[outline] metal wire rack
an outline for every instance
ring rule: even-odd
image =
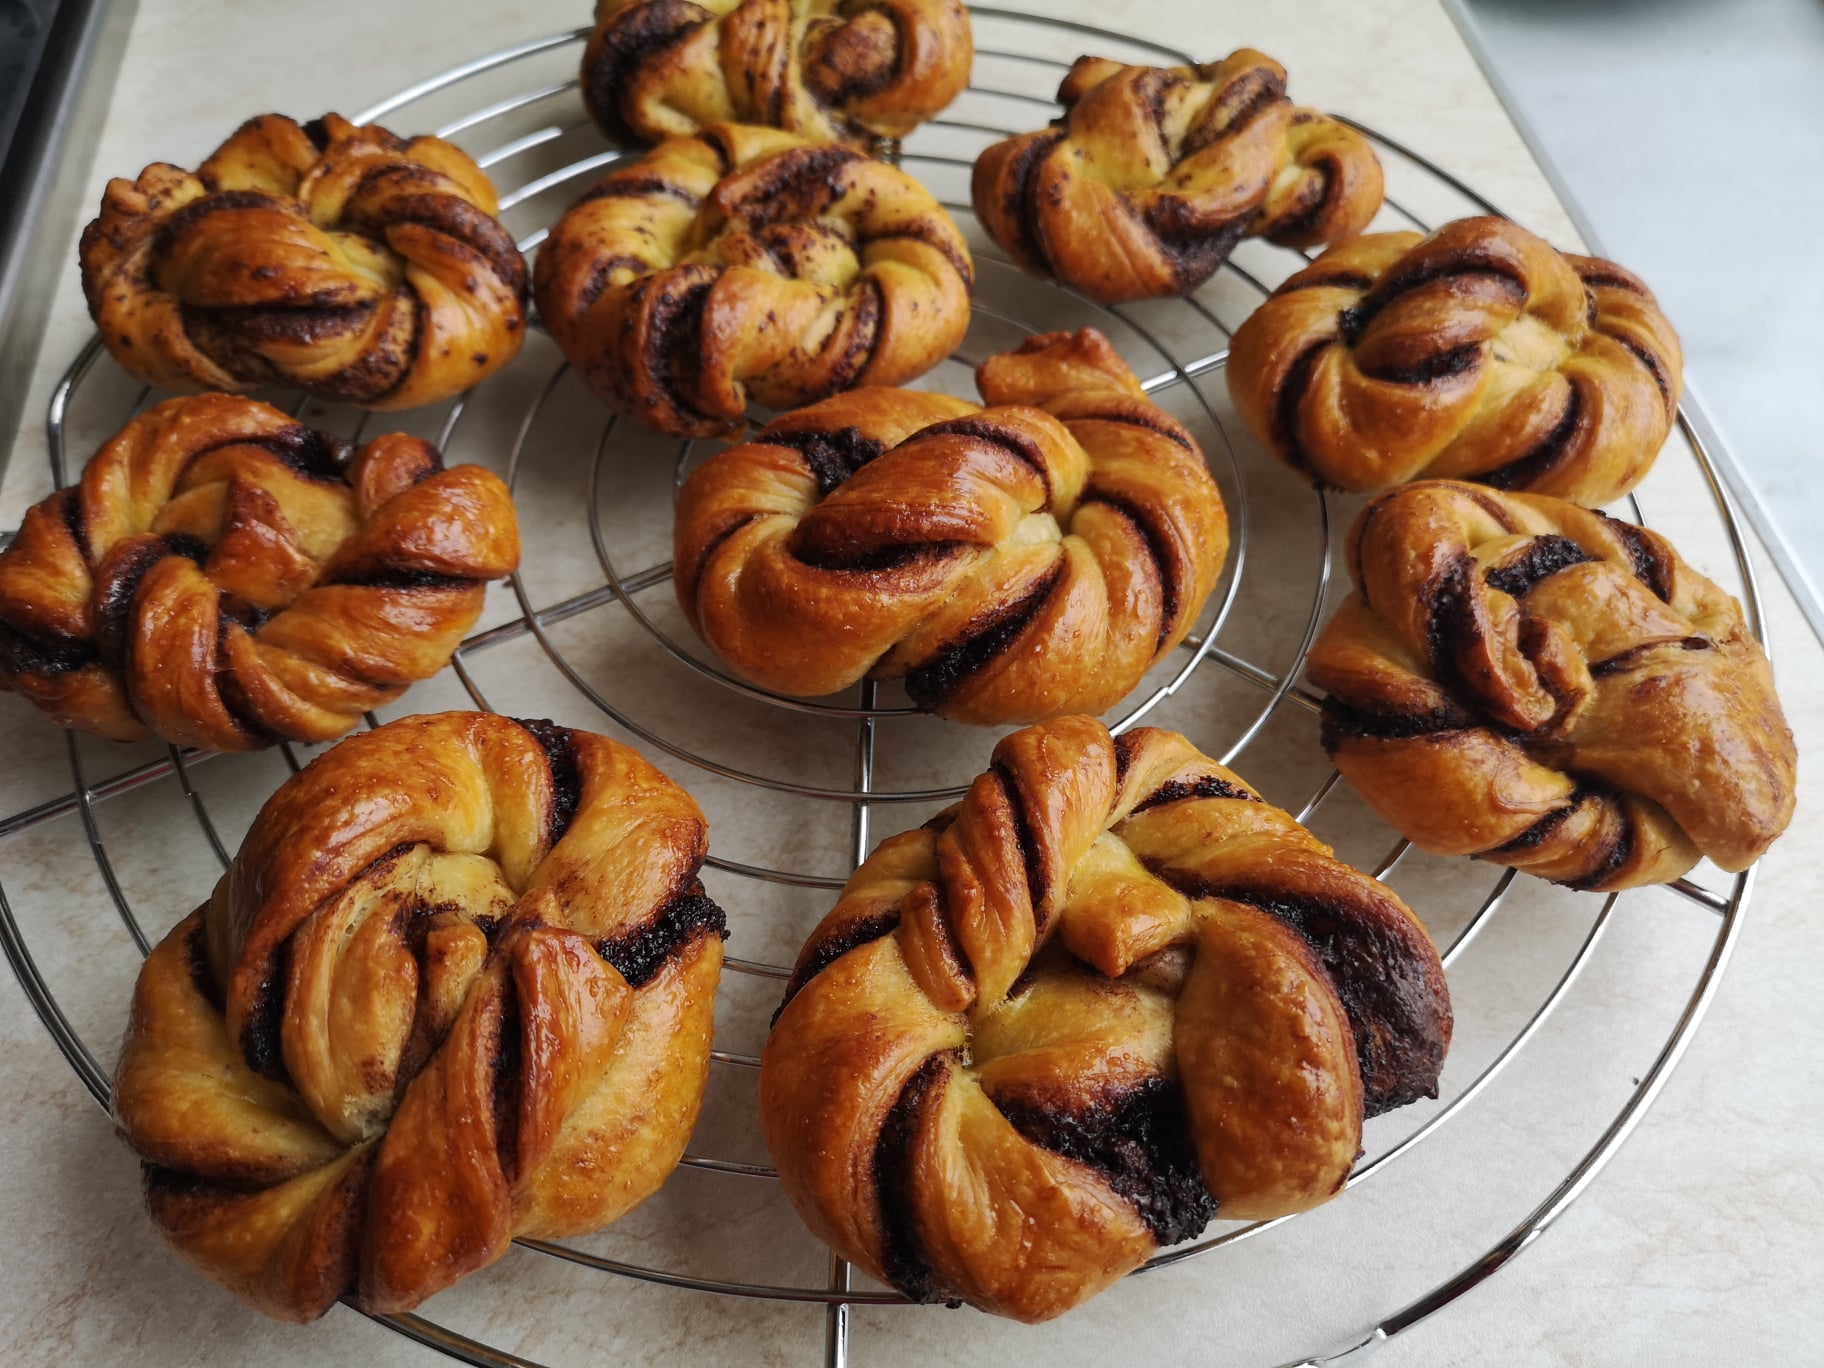
[[[703,798],[746,813],[779,808],[768,854],[710,858],[725,906],[761,909],[735,923],[729,979],[751,999],[720,1013],[711,1096],[683,1170],[723,1184],[774,1184],[767,1163],[712,1153],[750,1111],[755,1054],[720,1048],[727,1031],[765,1020],[795,945],[892,820],[908,826],[959,795],[989,749],[990,735],[921,716],[895,689],[865,684],[842,698],[806,701],[768,693],[727,675],[669,608],[668,502],[708,443],[663,443],[603,418],[547,343],[535,337],[519,364],[428,416],[427,434],[505,472],[521,505],[528,558],[453,662],[462,693],[421,685],[397,712],[457,704],[529,715],[549,709],[625,732]],[[1111,726],[1167,719],[1311,824],[1335,817],[1338,845],[1389,840],[1316,759],[1309,715],[1319,703],[1296,679],[1331,600],[1333,541],[1348,517],[1327,495],[1305,492],[1237,432],[1217,384],[1230,330],[1302,256],[1248,243],[1210,285],[1186,300],[1112,308],[1021,276],[976,229],[967,202],[967,168],[987,141],[1051,118],[1056,81],[1078,50],[1178,64],[1192,59],[1168,47],[1060,21],[977,6],[976,82],[950,112],[888,153],[930,185],[970,234],[980,277],[972,331],[960,356],[927,383],[969,394],[964,366],[1044,326],[1095,324],[1114,338],[1151,393],[1198,432],[1230,509],[1235,545],[1213,604],[1176,658],[1158,668]],[[35,743],[1,793],[31,798],[0,820],[0,876],[12,869],[20,841],[74,824],[122,929],[140,955],[215,878],[205,855],[175,900],[148,914],[148,899],[174,896],[137,865],[181,823],[221,865],[259,800],[309,757],[288,745],[271,761],[165,748],[118,768],[122,751],[69,737]],[[604,145],[583,117],[573,72],[584,29],[494,52],[411,86],[356,117],[413,132],[429,126],[467,146],[503,189],[502,215],[528,252],[593,175],[627,153]],[[1352,1359],[1456,1300],[1538,1238],[1583,1191],[1651,1105],[1705,1013],[1736,938],[1753,883],[1753,870],[1714,884],[1682,879],[1672,891],[1715,918],[1692,984],[1657,1052],[1589,1148],[1492,1248],[1312,1365]],[[628,1257],[612,1258],[587,1242],[521,1241],[527,1249],[578,1268],[701,1293],[822,1306],[826,1364],[849,1362],[852,1309],[900,1303],[835,1260],[797,1281],[704,1271],[698,1248],[679,1250],[690,1269],[646,1262],[638,1230]],[[1375,1128],[1349,1186],[1360,1186],[1430,1139],[1495,1084],[1567,998],[1613,919],[1619,896],[1552,895],[1593,913],[1564,967],[1467,1077],[1453,1067],[1437,1104],[1412,1109],[1401,1134]],[[41,967],[45,949],[95,921],[83,913],[20,917],[0,877],[0,942],[37,1014],[97,1103],[108,1106],[111,1081],[93,1046],[119,1029],[125,995],[82,1006]],[[151,397],[124,385],[92,340],[56,387],[46,420],[52,482],[66,484],[90,434],[105,435]],[[1494,206],[1420,154],[1358,124],[1383,155],[1391,192],[1379,226],[1418,227]],[[1468,894],[1456,861],[1447,914],[1428,916],[1454,983],[1464,954],[1515,895],[1512,870]],[[1751,628],[1761,633],[1761,604],[1740,530],[1701,439],[1681,415],[1682,436],[1739,578]],[[421,1314],[382,1318],[395,1330],[467,1364],[530,1365],[537,1361]],[[1154,1258],[1145,1273],[1273,1231],[1283,1220],[1228,1226]],[[1372,867],[1381,878],[1418,863],[1397,840]],[[313,410],[311,421],[360,433],[366,417]],[[831,806],[848,811],[846,842],[803,833],[828,831]]]

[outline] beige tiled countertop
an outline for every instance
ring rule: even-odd
[[[1320,1212],[1196,1260],[1130,1280],[1076,1314],[1034,1331],[964,1311],[860,1307],[852,1318],[856,1365],[973,1362],[1273,1364],[1347,1342],[1499,1241],[1594,1144],[1671,1032],[1717,934],[1715,914],[1667,891],[1628,895],[1600,920],[1601,900],[1521,882],[1450,971],[1460,1028],[1444,1083],[1445,1104],[1468,1088],[1547,997],[1598,920],[1601,934],[1557,1008],[1507,1071],[1423,1146]],[[1801,1362],[1824,1341],[1817,1136],[1824,1116],[1815,847],[1819,786],[1806,765],[1796,826],[1765,862],[1734,960],[1683,1064],[1627,1147],[1538,1245],[1471,1295],[1382,1348],[1389,1365]],[[9,1364],[432,1364],[435,1355],[342,1307],[305,1330],[270,1325],[176,1264],[139,1210],[136,1167],[7,975],[0,981],[0,1238],[0,1361]],[[141,1],[91,186],[160,158],[191,165],[253,112],[358,112],[399,88],[478,54],[586,22],[588,4]],[[1004,0],[1008,4],[1216,55],[1250,44],[1284,61],[1297,99],[1348,114],[1434,159],[1525,223],[1572,247],[1568,222],[1443,12],[1429,2]],[[812,1305],[746,1301],[632,1282],[517,1249],[497,1266],[427,1304],[425,1314],[515,1354],[546,1362],[808,1363],[820,1361],[824,1313]],[[847,785],[852,724],[808,719],[723,693],[672,661],[616,605],[552,626],[551,643],[625,717],[660,736],[768,774]],[[74,812],[0,838],[0,882],[45,976],[103,1066],[113,1063],[136,959]],[[824,1263],[770,1183],[688,1170],[614,1230],[577,1245],[598,1255],[727,1278],[817,1283]],[[1252,529],[1246,571],[1217,644],[1273,669],[1289,670],[1316,592],[1317,501],[1239,437],[1217,477]],[[541,606],[603,582],[582,518],[597,411],[565,380],[531,431],[516,493],[529,536],[525,591]],[[159,935],[207,891],[218,869],[175,779],[98,802],[95,831],[148,934]],[[713,848],[729,859],[842,874],[851,834],[845,807],[756,792],[645,746],[710,812]],[[625,733],[586,703],[525,633],[474,661],[476,684],[502,710]],[[1688,454],[1670,450],[1641,491],[1641,506],[1704,569],[1738,591],[1742,582]],[[600,508],[623,571],[666,544],[663,453],[637,447],[606,466]],[[16,699],[0,695],[0,818],[70,790],[64,739]],[[1763,573],[1765,608],[1788,713],[1807,756],[1824,740],[1824,659],[1783,589]],[[740,956],[785,959],[827,904],[827,894],[719,877]],[[884,724],[881,783],[909,789],[956,782],[981,766],[989,738],[925,720]],[[502,467],[519,413],[554,369],[550,346],[536,337],[519,364],[486,388],[457,432],[456,457]],[[1325,774],[1309,714],[1283,707],[1236,763],[1271,798],[1297,807]],[[1256,687],[1209,663],[1152,716],[1221,751],[1263,706]],[[1494,883],[1489,868],[1413,855],[1389,878],[1446,942]],[[285,769],[271,754],[197,765],[194,784],[230,846]],[[718,1072],[694,1152],[761,1161],[747,1073]],[[88,335],[71,251],[28,412],[42,415],[53,380]],[[1348,857],[1372,865],[1391,838],[1340,788],[1313,824]],[[728,982],[717,1034],[729,1051],[757,1051],[773,985]],[[21,434],[0,499],[1,528],[50,485],[37,421]],[[84,392],[71,454],[78,461],[132,393],[104,362]],[[1215,452],[1228,411],[1219,378],[1168,392]],[[984,288],[1014,311],[1067,322],[1057,297],[984,266]],[[84,743],[77,754],[91,783],[159,754]],[[1369,1154],[1381,1153],[1434,1112],[1420,1106],[1370,1124]],[[414,691],[389,716],[467,701],[448,674]],[[574,187],[520,206],[508,223],[522,234],[558,210]],[[1144,316],[1168,347],[1190,346],[1173,306]],[[878,835],[927,813],[904,803],[874,808]],[[1205,295],[1216,314],[1248,306],[1233,280]],[[986,18],[978,31],[1018,45],[1027,29]],[[562,80],[575,48],[550,54],[538,80]],[[1113,328],[1137,366],[1149,352],[1138,332]],[[648,601],[663,631],[678,627],[662,590]],[[573,94],[539,117],[579,123]],[[520,616],[501,591],[488,622]],[[1331,501],[1333,535],[1355,505]]]

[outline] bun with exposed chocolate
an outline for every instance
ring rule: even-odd
[[[1057,92],[1065,114],[1049,128],[994,143],[976,160],[971,191],[977,216],[990,236],[1027,272],[1053,277],[1105,302],[1187,294],[1214,274],[1245,235],[1299,248],[1335,242],[1365,228],[1382,203],[1382,170],[1368,141],[1342,122],[1289,102],[1284,68],[1260,52],[1242,49],[1219,62],[1172,68],[1133,67],[1103,58],[1080,57]]]
[[[1343,603],[1309,655],[1309,678],[1325,690],[1323,742],[1340,772],[1388,822],[1426,851],[1475,856],[1578,888],[1614,890],[1677,879],[1704,856],[1729,872],[1745,869],[1786,829],[1794,808],[1796,754],[1765,656],[1732,597],[1686,564],[1659,534],[1547,496],[1502,493],[1472,484],[1426,480],[1383,495],[1362,512],[1349,534],[1348,557],[1356,592]]]
[[[147,167],[137,181],[111,180],[99,216],[83,233],[80,251],[84,292],[103,343],[126,371],[147,384],[181,392],[291,386],[318,398],[387,411],[426,405],[464,391],[515,358],[523,343],[527,286],[526,266],[511,236],[495,218],[495,191],[475,161],[438,137],[399,138],[379,126],[359,127],[332,113],[303,126],[281,115],[260,116],[243,125],[193,173],[163,162]]]
[[[1363,1118],[1434,1094],[1453,1025],[1443,969],[1424,928],[1390,889],[1339,861],[1294,820],[1176,734],[1142,727],[1115,738],[1093,719],[1072,716],[1007,736],[959,805],[876,848],[802,949],[761,1060],[760,1122],[786,1194],[812,1230],[842,1256],[918,1301],[958,1300],[1026,1321],[1045,1321],[1088,1299],[1168,1245],[1197,1236],[1211,1216],[1266,1220],[1320,1205],[1340,1192],[1360,1151]]]
[[[1186,429],[1153,404],[1105,338],[1087,330],[1038,336],[980,366],[977,379],[988,408],[937,393],[865,388],[780,417],[750,440],[713,457],[687,479],[677,505],[673,574],[686,617],[737,674],[764,687],[799,697],[832,693],[865,678],[902,679],[916,704],[948,718],[990,725],[1110,708],[1186,637],[1218,580],[1228,546],[1226,512],[1199,447]]]
[[[1680,340],[1645,284],[1613,262],[1559,253],[1541,239],[1502,218],[1456,220],[1426,238],[1413,232],[1372,234],[1336,246],[1284,282],[1234,333],[1225,374],[1238,411],[1258,440],[1315,485],[1374,492],[1417,478],[1458,478],[1600,506],[1635,487],[1650,469],[1676,417],[1682,366]]]
[[[961,0],[713,0],[701,5],[685,0],[597,0],[595,29],[585,49],[581,82],[584,100],[594,120],[609,135],[649,141],[695,133],[715,123],[740,122],[779,127],[818,142],[838,142],[865,148],[871,138],[901,138],[948,106],[968,84],[974,54],[968,12]]]
[[[791,408],[861,385],[889,385],[912,379],[949,355],[967,331],[974,268],[960,230],[929,193],[898,168],[835,144],[814,144],[779,130],[721,123],[694,137],[674,138],[618,166],[558,221],[536,257],[535,290],[541,317],[578,374],[617,412],[670,435],[709,436],[737,428],[750,400],[773,409]]]
[[[722,954],[723,915],[696,879],[706,853],[706,824],[692,799],[628,748],[599,736],[481,713],[411,716],[344,741],[287,781],[265,804],[211,898],[164,937],[141,968],[113,1097],[119,1129],[144,1161],[145,1192],[154,1223],[183,1260],[259,1310],[283,1320],[312,1321],[342,1298],[371,1313],[401,1312],[500,1257],[514,1237],[560,1238],[606,1227],[657,1190],[679,1161],[702,1101]]]
[[[445,469],[436,446],[407,434],[386,434],[359,446],[305,426],[262,402],[209,393],[162,403],[132,421],[90,460],[78,482],[28,510],[18,535],[0,554],[0,688],[17,691],[66,727],[127,741],[154,734],[172,743],[216,750],[248,750],[281,740],[324,741],[340,735],[444,666],[482,609],[486,584],[518,566],[519,533],[508,489],[498,477],[475,465]]]

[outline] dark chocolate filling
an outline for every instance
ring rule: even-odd
[[[786,1007],[809,982],[854,949],[882,938],[893,931],[899,925],[901,918],[898,909],[857,919],[842,926],[824,938],[812,942],[787,984],[783,997],[772,1018],[775,1022]]]
[[[1494,856],[1501,856],[1518,854],[1538,847],[1574,814],[1586,800],[1596,795],[1592,790],[1580,787],[1572,793],[1567,803],[1542,816],[1515,837],[1485,853]]]
[[[1013,226],[1016,241],[1005,244],[1016,257],[1038,266],[1049,266],[1048,254],[1044,251],[1031,204],[1031,198],[1039,164],[1067,135],[1064,130],[1058,129],[1048,133],[1031,137],[1016,154],[1007,168],[1003,180],[1006,188],[1001,209],[1007,221]]]
[[[1523,598],[1541,581],[1575,565],[1593,562],[1597,560],[1571,539],[1556,535],[1543,535],[1534,538],[1518,556],[1497,568],[1492,568],[1485,572],[1484,579],[1489,586],[1516,599]]]
[[[1205,1185],[1193,1146],[1181,1086],[1162,1077],[1153,1077],[1125,1088],[1113,1089],[1081,1109],[1050,1108],[1020,1099],[993,1099],[997,1107],[1020,1134],[1033,1143],[1095,1169],[1115,1192],[1131,1203],[1162,1248],[1196,1237],[1216,1214],[1217,1204]]]
[[[1162,648],[1176,625],[1182,601],[1169,541],[1143,509],[1122,497],[1092,487],[1084,493],[1079,505],[1099,505],[1110,508],[1125,518],[1136,530],[1148,552],[1161,592],[1161,615],[1155,638],[1155,650]]]
[[[1635,846],[1635,824],[1622,812],[1616,835],[1610,839],[1587,873],[1577,878],[1560,881],[1564,886],[1579,890],[1595,889],[1617,873],[1631,859]]]
[[[1316,470],[1299,437],[1299,420],[1302,407],[1316,368],[1323,355],[1338,340],[1332,336],[1310,344],[1288,367],[1275,405],[1272,424],[1272,437],[1280,452],[1293,467],[1321,487],[1325,482]]]
[[[1218,884],[1166,869],[1160,876],[1191,898],[1213,897],[1246,903],[1275,916],[1304,939],[1328,971],[1354,1035],[1363,1082],[1365,1115],[1373,1116],[1423,1097],[1434,1097],[1446,1045],[1429,980],[1417,971],[1408,943],[1374,920],[1347,919],[1322,899],[1257,886],[1244,879]]]
[[[953,1056],[947,1051],[930,1055],[907,1080],[880,1129],[875,1148],[873,1172],[881,1214],[881,1262],[884,1279],[915,1303],[927,1303],[954,1299],[954,1295],[939,1284],[929,1261],[917,1223],[911,1171],[912,1153],[920,1125],[931,1107],[942,1097],[936,1086],[947,1075]]]
[[[1531,449],[1514,460],[1476,477],[1482,482],[1499,489],[1526,489],[1536,486],[1565,459],[1583,422],[1584,410],[1581,390],[1573,382],[1565,411],[1558,423]]]
[[[499,990],[502,994],[502,1004],[490,1062],[492,1077],[491,1093],[495,1146],[503,1177],[510,1186],[517,1179],[523,1064],[522,1017],[516,983],[513,974],[501,975]]]
[[[1670,560],[1649,533],[1633,524],[1598,513],[1628,548],[1636,578],[1663,602],[1670,602],[1673,568]]]
[[[342,575],[328,582],[338,585],[404,591],[425,589],[438,590],[460,590],[470,588],[474,582],[466,577],[419,569],[395,568],[381,568],[365,572]]]
[[[1433,283],[1455,277],[1483,277],[1491,280],[1512,297],[1517,307],[1527,299],[1526,282],[1508,273],[1506,266],[1491,259],[1477,259],[1479,253],[1443,256],[1421,261],[1383,277],[1358,306],[1346,312],[1342,331],[1352,346],[1377,314],[1400,296]]]
[[[582,73],[582,88],[586,106],[599,125],[612,136],[633,140],[635,133],[621,103],[624,94],[630,98],[637,88],[632,78],[644,64],[666,50],[679,45],[714,17],[707,10],[683,0],[651,0],[623,8],[609,23],[589,50],[593,60],[586,61]]]
[[[1044,486],[1048,503],[1051,497],[1051,485],[1048,467],[1042,451],[1036,442],[1018,429],[980,417],[965,417],[932,424],[913,435],[908,441],[948,435],[972,438],[999,448],[1013,456],[1032,470]]]
[[[615,937],[606,938],[598,944],[599,953],[620,972],[630,986],[637,988],[649,981],[669,960],[707,933],[727,939],[726,915],[705,893],[700,882],[694,880],[644,924]]]
[[[1097,421],[1123,424],[1149,430],[1190,451],[1197,451],[1195,444],[1186,432],[1163,414],[1155,410],[1149,414],[1131,410],[1113,410],[1104,412],[1072,412],[1069,418],[1069,422]]]
[[[94,642],[73,637],[28,635],[5,623],[0,623],[0,677],[16,679],[32,676],[47,677],[76,671],[96,662],[100,656]]]
[[[1375,739],[1396,740],[1465,730],[1477,725],[1474,718],[1453,704],[1443,706],[1430,713],[1403,713],[1351,707],[1330,696],[1322,701],[1320,739],[1327,753],[1332,754],[1345,739]]]
[[[1000,782],[1023,860],[1029,899],[1033,908],[1035,942],[1043,936],[1046,924],[1041,906],[1049,891],[1049,879],[1046,863],[1028,816],[1020,789],[1010,768],[996,760],[990,770]]]
[[[1589,667],[1591,675],[1598,678],[1623,672],[1635,666],[1641,658],[1651,653],[1672,646],[1684,651],[1699,651],[1713,649],[1714,643],[1705,637],[1693,635],[1672,641],[1664,639],[1642,642],[1602,661],[1593,663]]]
[[[929,662],[908,673],[904,682],[909,696],[925,711],[936,711],[948,697],[1008,648],[1036,617],[1062,577],[1064,566],[1061,562],[1037,582],[1025,595],[990,618],[973,625]]]
[[[886,449],[884,443],[865,434],[859,427],[851,426],[832,432],[806,430],[768,433],[761,440],[767,443],[791,448],[799,453],[817,481],[820,497],[827,497],[866,464],[879,457]]]
[[[548,848],[555,848],[568,831],[580,804],[582,788],[579,754],[575,735],[570,729],[558,726],[547,719],[512,719],[536,740],[546,756],[552,780],[553,803],[549,826]]]
[[[1217,776],[1206,775],[1189,782],[1175,779],[1165,783],[1136,805],[1133,811],[1137,813],[1159,806],[1189,799],[1204,798],[1219,798],[1255,802],[1262,801],[1258,795],[1236,786]]]

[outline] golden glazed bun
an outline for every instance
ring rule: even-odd
[[[1388,822],[1428,852],[1476,856],[1578,888],[1613,890],[1677,879],[1704,856],[1730,872],[1752,864],[1787,826],[1794,808],[1796,754],[1763,651],[1748,631],[1735,600],[1695,571],[1657,534],[1548,496],[1502,493],[1472,484],[1426,480],[1382,496],[1361,513],[1350,533],[1348,556],[1356,593],[1345,601],[1309,655],[1310,680],[1327,691],[1323,740],[1337,768]]]
[[[722,960],[722,914],[696,880],[706,852],[706,826],[693,800],[630,750],[600,736],[485,714],[455,713],[407,718],[340,743],[287,782],[265,805],[211,899],[166,935],[142,968],[116,1082],[114,1111],[123,1134],[142,1158],[152,1219],[182,1258],[249,1304],[282,1320],[311,1321],[343,1297],[371,1313],[403,1311],[501,1256],[512,1238],[571,1236],[605,1227],[655,1191],[679,1161],[699,1108],[709,1062],[712,1008]]]
[[[1228,541],[1225,509],[1197,444],[1182,426],[1147,400],[1136,379],[1100,333],[1041,335],[982,364],[977,379],[987,407],[934,393],[866,388],[789,414],[693,471],[680,494],[675,527],[674,580],[685,615],[736,674],[772,690],[805,697],[833,692],[865,678],[903,678],[915,703],[944,717],[987,725],[1110,708],[1183,640],[1219,579]]]
[[[811,1229],[844,1257],[918,1301],[958,1300],[1026,1321],[1045,1321],[1086,1300],[1166,1246],[1195,1236],[1212,1216],[1260,1219],[1306,1210],[1338,1194],[1360,1152],[1362,1118],[1434,1093],[1452,1028],[1443,970],[1425,930],[1389,888],[1343,864],[1291,818],[1176,734],[1142,727],[1115,739],[1095,720],[1075,716],[1009,735],[958,807],[877,847],[803,949],[762,1057],[759,1116],[785,1192]]]
[[[750,400],[773,409],[792,408],[857,386],[896,384],[917,376],[951,354],[967,330],[973,267],[963,236],[926,189],[897,168],[841,146],[811,143],[779,130],[723,123],[692,137],[675,138],[617,167],[557,222],[535,260],[535,291],[541,318],[583,380],[617,413],[674,436],[710,436],[738,428]]]
[[[1211,276],[1245,235],[1299,247],[1331,243],[1365,228],[1382,202],[1382,169],[1367,140],[1337,120],[1289,102],[1284,68],[1262,53],[1243,49],[1223,60],[1194,67],[1151,68],[1081,57],[1059,88],[1065,115],[1051,127],[998,142],[984,151],[975,164],[971,194],[984,230],[1028,272],[1058,279],[1105,303],[1187,294]]]
[[[865,147],[871,138],[901,138],[948,106],[968,84],[974,54],[968,11],[960,0],[715,0],[704,6],[685,0],[597,0],[595,29],[585,50],[581,81],[584,100],[597,124],[610,135],[647,141],[692,134],[721,121],[780,127],[814,141]]]
[[[435,136],[403,139],[377,126],[359,127],[332,113],[303,126],[279,114],[250,119],[193,173],[168,164],[149,165],[137,180],[114,179],[80,245],[83,287],[102,341],[125,370],[147,384],[181,392],[289,386],[318,398],[382,410],[408,409],[447,399],[494,373],[517,355],[525,337],[527,272],[511,235],[495,220],[495,191],[473,159]]]
[[[1675,419],[1683,365],[1678,337],[1645,284],[1612,262],[1563,254],[1507,220],[1484,217],[1455,221],[1425,238],[1416,233],[1372,234],[1336,246],[1282,284],[1235,332],[1225,374],[1238,411],[1255,436],[1294,470],[1318,485],[1374,492],[1420,477],[1458,478],[1600,506],[1635,487],[1650,469]]]
[[[65,726],[124,741],[155,734],[172,743],[218,750],[247,750],[282,740],[324,741],[346,733],[371,711],[443,668],[482,609],[486,582],[510,574],[519,562],[519,532],[506,484],[479,466],[444,467],[437,447],[407,434],[384,434],[358,447],[247,398],[209,394],[163,402],[129,423],[86,465],[79,483],[29,509],[18,536],[0,555],[0,687],[17,691]]]

